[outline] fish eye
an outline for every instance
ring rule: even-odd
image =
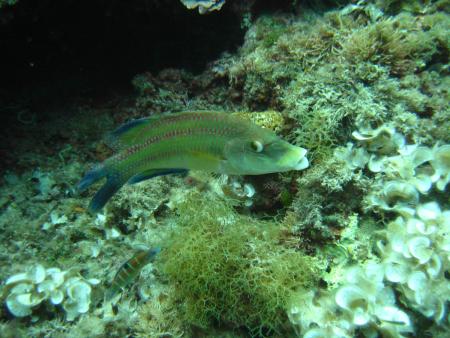
[[[251,148],[256,152],[260,152],[262,151],[264,147],[262,143],[258,141],[252,141],[251,144]]]

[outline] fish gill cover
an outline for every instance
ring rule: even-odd
[[[447,337],[449,329],[449,232],[450,130],[448,57],[449,53],[449,6],[447,1],[374,1],[342,2],[265,1],[226,1],[221,8],[201,15],[177,1],[119,1],[61,2],[20,0],[11,2],[0,1],[1,84],[0,99],[2,118],[0,209],[0,269],[1,289],[0,332],[5,336],[104,337],[108,336],[163,337],[335,337],[374,336],[405,337],[420,336]],[[187,175],[167,175],[121,188],[98,214],[91,215],[85,210],[97,186],[80,195],[73,189],[88,169],[112,156],[106,133],[130,121],[149,116],[154,120],[182,111],[234,112],[242,119],[270,130],[288,143],[308,150],[308,169],[260,175],[220,175],[193,170]],[[162,248],[147,266],[144,259],[127,270],[122,264],[150,248]],[[116,284],[122,290],[110,301],[103,296]],[[118,284],[117,275],[127,282]]]

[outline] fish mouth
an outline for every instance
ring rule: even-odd
[[[302,157],[294,167],[294,170],[302,170],[308,167],[309,166],[309,162],[307,158],[306,157]]]
[[[309,166],[309,162],[307,158],[306,157],[307,150],[303,148],[291,145],[291,149],[289,157],[290,159],[290,163],[289,167],[293,170],[302,170],[308,167]]]

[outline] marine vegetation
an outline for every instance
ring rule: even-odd
[[[310,288],[317,282],[321,274],[320,261],[302,252],[282,245],[284,227],[274,222],[264,221],[237,214],[233,209],[233,202],[210,194],[192,192],[176,207],[179,215],[175,221],[180,225],[170,236],[157,264],[169,283],[175,286],[174,302],[181,304],[181,315],[184,322],[206,329],[212,325],[225,326],[235,328],[245,327],[255,335],[274,333],[289,332],[285,314],[288,302],[298,288]]]

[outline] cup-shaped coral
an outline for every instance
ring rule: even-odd
[[[450,249],[448,234],[450,230],[450,214],[448,210],[442,211],[436,201],[416,206],[413,214],[401,217],[390,223],[384,232],[386,236],[386,243],[379,245],[381,255],[383,259],[382,264],[385,269],[385,278],[391,282],[398,283],[397,288],[401,293],[402,298],[406,300],[411,308],[418,310],[425,316],[432,318],[437,322],[442,321],[446,312],[445,299],[450,298],[450,289],[445,275]]]
[[[373,193],[368,196],[368,202],[370,206],[375,206],[385,210],[389,210],[396,211],[402,214],[409,215],[414,214],[414,210],[412,207],[418,203],[419,199],[419,193],[413,185],[407,182],[399,181],[388,181],[381,189],[378,193]]]
[[[90,304],[91,300],[90,301],[91,288],[90,284],[86,282],[82,279],[78,277],[74,277],[67,280],[66,286],[67,300],[63,303],[63,307],[67,314],[67,320],[71,321],[76,318],[79,314],[86,313],[89,309]]]
[[[45,295],[37,290],[34,285],[41,283],[45,280],[46,274],[45,268],[41,265],[37,265],[29,268],[27,272],[14,275],[7,279],[5,285],[11,287],[6,300],[6,304],[9,311],[16,317],[24,317],[32,314],[32,308],[37,306],[45,299]]]
[[[33,285],[28,283],[20,283],[12,288],[6,300],[6,304],[8,309],[14,316],[19,317],[23,317],[31,315],[33,307],[37,306],[43,299],[43,298],[37,296],[33,289]]]
[[[43,293],[47,296],[44,298],[49,298],[52,304],[56,305],[61,303],[63,301],[64,297],[63,293],[60,288],[64,281],[64,277],[66,273],[57,268],[51,268],[46,270],[50,278],[45,280],[37,286],[38,292]]]
[[[359,131],[352,132],[352,136],[357,140],[364,144],[367,149],[372,152],[376,152],[384,155],[392,153],[403,146],[405,142],[405,140],[403,136],[395,131],[395,128],[389,125],[383,125],[378,128],[374,129],[368,126],[362,126]]]
[[[446,145],[438,146],[434,147],[433,152],[434,157],[431,161],[431,165],[435,171],[432,178],[433,182],[436,182],[436,186],[439,190],[443,191],[450,180],[450,145]]]
[[[80,314],[88,311],[90,302],[91,285],[100,283],[95,279],[86,280],[70,271],[62,271],[57,268],[53,268],[45,269],[42,265],[38,265],[30,267],[27,272],[14,275],[7,279],[5,284],[7,289],[8,295],[6,299],[6,305],[11,314],[17,317],[23,317],[32,315],[34,309],[47,300],[53,305],[57,305],[61,304],[66,311],[68,320],[72,320]]]
[[[354,148],[352,143],[347,143],[346,148],[340,147],[335,150],[334,156],[345,163],[347,167],[354,171],[357,168],[362,168],[366,165],[369,160],[369,155],[364,148]]]
[[[352,318],[352,324],[359,326],[365,325],[369,322],[370,318],[369,303],[368,294],[358,287],[354,285],[349,286],[345,286],[339,289],[335,296],[335,300],[338,306],[347,311],[351,314]]]
[[[424,236],[416,236],[408,240],[407,244],[411,255],[417,259],[420,264],[424,264],[429,261],[433,253],[431,246],[431,242],[429,238]]]

